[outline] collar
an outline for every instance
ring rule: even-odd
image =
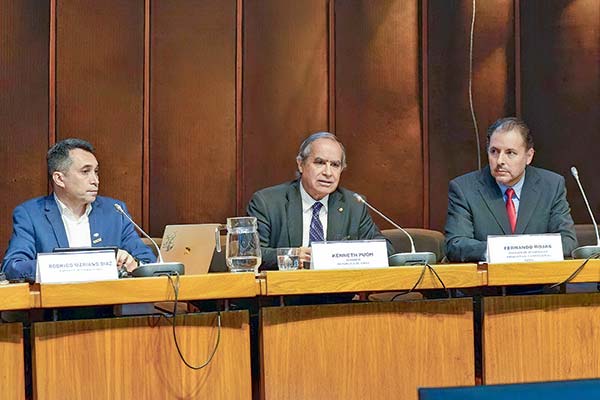
[[[59,199],[54,192],[53,196],[57,204],[60,213],[62,217],[65,217],[75,221],[78,221],[83,218],[87,218],[92,210],[92,205],[87,203],[86,209],[83,215],[79,217],[74,214],[71,209],[66,206],[63,202],[59,200]]]
[[[515,193],[516,198],[520,200],[522,189],[524,184],[526,172],[526,170],[525,170],[520,180],[514,185],[512,187]],[[501,191],[503,196],[505,196],[506,190],[510,187],[496,182]]]
[[[306,191],[303,186],[301,181],[299,181],[299,186],[302,203],[302,210],[304,214],[306,212],[313,207],[314,203],[319,202],[323,203],[323,208],[327,213],[328,209],[328,204],[329,194],[320,200],[316,200],[311,197]]]

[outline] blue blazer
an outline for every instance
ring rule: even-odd
[[[53,195],[28,200],[16,207],[13,213],[13,233],[2,264],[2,269],[6,274],[7,278],[13,280],[35,280],[37,254],[51,252],[58,247],[70,247],[59,209]],[[114,209],[114,204],[118,203],[127,212],[126,206],[123,202],[107,197],[98,196],[92,204],[92,209],[89,215],[90,230],[92,246],[96,247],[105,246],[115,246],[128,252],[134,257],[143,262],[154,262],[156,258],[151,249],[142,242],[132,223]]]

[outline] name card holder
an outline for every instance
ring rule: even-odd
[[[118,273],[114,250],[103,250],[99,251],[77,251],[46,253],[42,253],[38,254],[37,261],[36,282],[41,283],[61,283],[84,282],[113,280],[118,279]]]
[[[488,236],[487,245],[488,263],[494,263],[532,262],[551,261],[561,261],[564,259],[562,246],[561,235],[557,233],[549,234],[513,235],[492,235]]]
[[[380,268],[388,267],[388,261],[386,241],[382,239],[377,239],[373,240],[339,241],[317,242],[312,242],[311,269],[318,270],[349,269]]]

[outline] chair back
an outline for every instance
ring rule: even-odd
[[[433,230],[418,228],[407,228],[406,231],[412,236],[416,251],[428,251],[435,254],[437,262],[439,262],[443,259],[445,254],[444,247],[444,236],[441,232]],[[386,238],[390,240],[396,252],[409,252],[411,251],[409,238],[399,229],[388,229],[381,232]]]

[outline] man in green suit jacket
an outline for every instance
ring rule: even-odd
[[[371,218],[365,205],[356,201],[353,197],[353,192],[338,186],[341,173],[346,165],[345,149],[334,134],[326,132],[319,132],[310,136],[301,144],[297,158],[297,162],[299,179],[260,190],[253,195],[247,208],[247,214],[257,218],[263,261],[261,269],[277,269],[276,249],[282,247],[300,247],[300,261],[309,262],[311,254],[310,243],[314,204],[320,202],[319,208],[315,212],[322,226],[323,240],[348,240],[385,239]],[[387,240],[388,255],[395,253],[391,243]]]

